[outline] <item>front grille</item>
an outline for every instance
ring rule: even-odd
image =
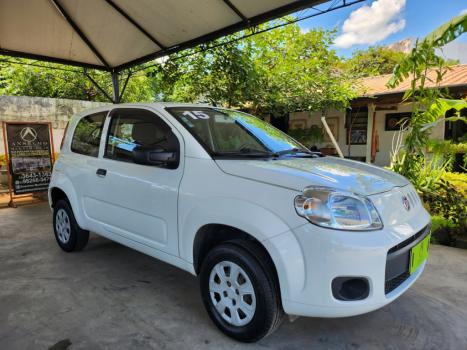
[[[410,275],[408,271],[407,271],[398,276],[391,279],[385,282],[385,294],[387,294],[391,292],[402,284]]]
[[[405,247],[415,241],[427,231],[427,227],[424,227],[423,229],[418,232],[414,235],[410,237],[402,242],[393,247],[388,251],[388,255],[401,249]]]
[[[401,285],[410,275],[409,271],[410,257],[410,253],[411,249],[428,235],[431,227],[427,226],[426,227],[402,242],[391,248],[388,252],[386,261],[385,284],[385,294],[388,294]]]

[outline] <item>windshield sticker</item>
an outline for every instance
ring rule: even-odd
[[[184,111],[182,114],[182,115],[187,116],[195,120],[200,119],[209,119],[210,117],[209,115],[201,111]]]

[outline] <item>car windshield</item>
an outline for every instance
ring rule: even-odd
[[[218,108],[202,107],[171,107],[166,110],[183,124],[212,155],[217,156],[271,156],[280,154],[302,152],[309,152],[302,145],[286,134],[264,121],[251,115],[236,111]]]

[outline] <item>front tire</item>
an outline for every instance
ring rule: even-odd
[[[70,205],[66,200],[60,200],[54,205],[53,218],[53,224],[55,237],[57,242],[61,249],[67,252],[80,251],[87,245],[89,237],[89,231],[83,230],[77,223]]]
[[[217,246],[210,251],[202,263],[200,278],[200,285],[203,302],[210,317],[218,328],[228,336],[243,342],[254,342],[259,340],[271,333],[280,325],[284,315],[281,304],[279,290],[275,275],[267,261],[264,252],[252,243],[241,241],[232,241]]]

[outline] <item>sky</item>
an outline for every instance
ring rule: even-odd
[[[334,47],[340,56],[349,57],[355,49],[364,49],[371,45],[385,45],[409,38],[422,38],[443,23],[455,16],[467,12],[467,0],[368,0],[352,6],[314,17],[300,22],[300,26],[303,30],[319,27],[326,29],[338,29]],[[467,34],[464,34],[444,50],[445,56],[460,59],[461,63],[467,63]]]

